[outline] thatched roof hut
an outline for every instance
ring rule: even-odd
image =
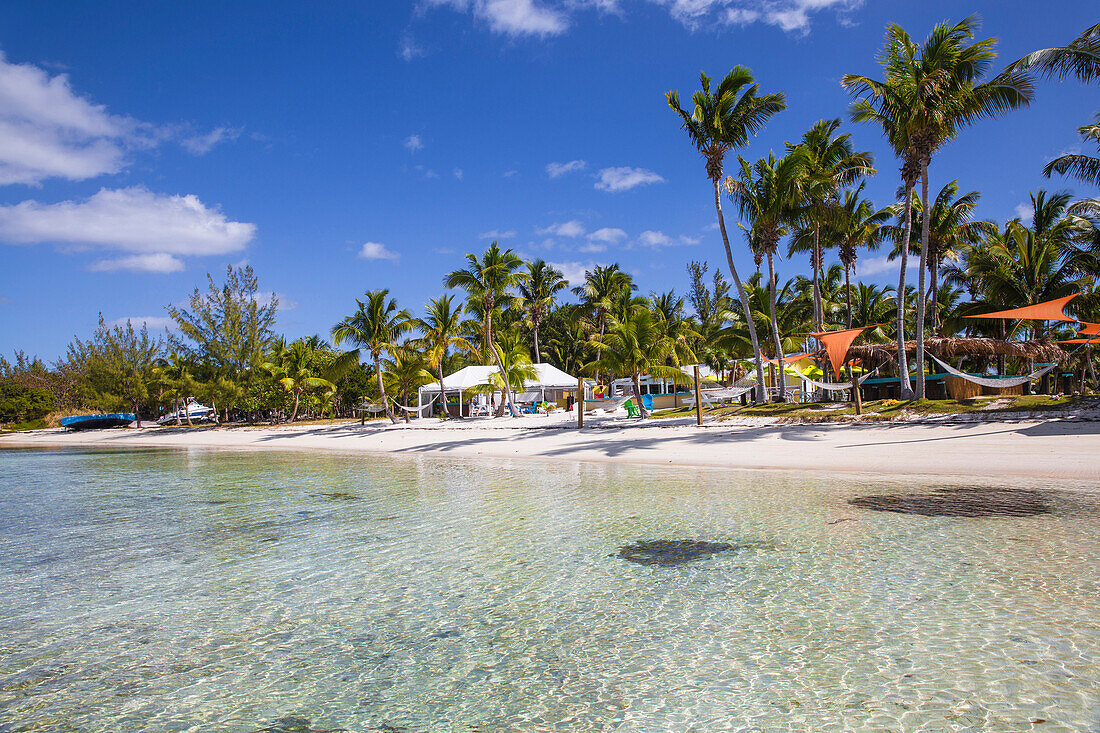
[[[943,359],[973,356],[995,357],[1000,356],[1013,357],[1045,363],[1062,363],[1069,355],[1052,341],[1005,341],[989,338],[930,338],[925,340],[925,350]],[[896,362],[897,348],[896,342],[880,344],[868,344],[852,345],[848,356],[860,359],[870,365],[876,365]],[[911,355],[915,353],[916,341],[909,341],[906,345],[906,352]]]

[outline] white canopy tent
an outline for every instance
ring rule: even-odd
[[[537,374],[537,379],[525,382],[524,391],[515,393],[516,402],[544,401],[549,397],[553,399],[560,399],[562,393],[577,391],[578,379],[547,363],[532,364]],[[446,395],[458,395],[460,407],[465,404],[465,397],[473,390],[484,387],[499,370],[495,365],[471,365],[443,378],[442,392]],[[440,383],[436,381],[421,387],[419,391],[420,404],[424,404],[440,393]],[[591,380],[585,380],[585,397],[590,398],[593,384]],[[485,396],[483,390],[478,390],[479,399]]]

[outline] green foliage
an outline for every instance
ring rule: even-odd
[[[53,396],[44,389],[24,387],[10,378],[0,379],[0,423],[20,422],[40,419],[54,409],[55,403]]]
[[[75,337],[69,347],[66,358],[74,369],[81,370],[86,381],[90,405],[106,411],[131,410],[140,417],[142,409],[150,400],[150,388],[157,380],[157,362],[164,349],[164,340],[160,337],[153,338],[144,324],[140,330],[134,328],[130,320],[124,325],[108,326],[100,314],[98,329],[87,342]]]

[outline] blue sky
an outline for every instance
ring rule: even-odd
[[[165,309],[228,265],[247,261],[283,303],[279,327],[290,336],[327,332],[365,290],[388,286],[401,304],[418,313],[467,251],[481,251],[494,236],[526,257],[542,256],[574,278],[591,264],[617,262],[635,274],[642,291],[685,289],[688,259],[724,262],[703,166],[662,97],[670,88],[690,97],[701,69],[719,77],[737,63],[752,67],[763,91],[786,91],[789,105],[743,153],[749,159],[777,150],[820,118],[845,117],[850,99],[837,82],[844,72],[882,76],[874,61],[886,24],[897,22],[921,39],[936,21],[978,12],[1006,62],[1036,48],[1065,43],[1094,21],[1085,3],[984,2],[914,3],[843,0],[422,0],[418,2],[193,2],[136,6],[124,2],[60,3],[8,0],[0,12],[0,352],[21,348],[53,360],[73,336],[90,334],[100,310],[108,321],[132,317],[162,328]],[[1018,214],[1033,188],[1075,188],[1040,176],[1045,161],[1080,147],[1075,130],[1100,108],[1100,94],[1075,82],[1041,82],[1032,107],[968,130],[937,157],[931,170],[933,191],[957,177],[963,190],[982,190],[980,216],[1001,222]],[[897,164],[874,128],[845,123],[859,148],[873,151],[881,174],[867,186],[876,203],[887,204],[897,185]],[[895,282],[895,269],[873,253],[862,255],[864,280]],[[735,243],[743,273],[752,272],[751,260],[739,238]],[[781,277],[807,271],[797,260],[780,264]]]

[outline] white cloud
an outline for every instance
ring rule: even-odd
[[[117,173],[124,168],[126,149],[151,145],[152,127],[126,117],[109,114],[104,107],[74,93],[65,74],[53,75],[35,65],[10,63],[0,51],[0,184],[23,184],[36,185],[48,178],[83,180],[105,174]]]
[[[195,155],[204,155],[220,143],[235,141],[240,135],[243,130],[239,128],[233,128],[222,126],[215,129],[204,135],[193,136],[182,139],[180,143],[185,149]]]
[[[664,182],[663,178],[655,172],[643,168],[625,167],[610,167],[599,170],[595,188],[610,192],[619,192],[629,190],[641,185]]]
[[[479,239],[504,240],[512,238],[517,235],[517,231],[513,229],[507,230],[500,230],[494,229],[478,234]]]
[[[174,266],[165,258],[169,255],[188,256],[222,255],[242,250],[256,236],[255,224],[230,221],[216,208],[207,207],[194,195],[183,196],[158,194],[141,187],[122,189],[103,189],[86,200],[44,204],[31,200],[8,206],[0,206],[0,240],[12,244],[49,243],[75,245],[77,249],[96,248],[133,254],[161,256],[158,260],[144,259],[146,272],[153,263],[159,263],[159,272]],[[102,265],[102,269],[141,269],[141,261],[134,259],[127,265]]]
[[[135,329],[139,329],[143,325],[147,326],[150,331],[159,331],[167,329],[173,329],[175,325],[175,321],[170,317],[166,316],[131,316],[119,318],[111,321],[106,324],[111,327],[119,326],[124,328],[129,321]]]
[[[606,251],[607,247],[607,244],[589,241],[591,242],[578,248],[577,251],[584,253],[596,253]]]
[[[403,144],[409,151],[415,153],[424,147],[420,135],[414,134],[406,138]]]
[[[505,178],[510,178],[516,176],[519,172],[516,170],[506,170],[501,176]]]
[[[97,272],[109,272],[126,271],[156,273],[169,273],[181,271],[185,269],[184,263],[175,256],[165,253],[150,253],[100,260],[88,266],[90,271]]]
[[[674,238],[658,230],[646,230],[641,233],[636,241],[638,245],[646,247],[655,248],[684,245],[696,245],[701,241],[700,238],[683,235]]]
[[[587,165],[586,161],[578,159],[564,163],[554,162],[549,163],[545,169],[550,178],[557,178],[571,172],[583,170]]]
[[[572,220],[562,223],[556,223],[544,228],[536,228],[536,233],[542,235],[550,234],[560,236],[572,238],[583,236],[586,231],[585,227],[579,220]]]
[[[623,230],[619,228],[612,228],[604,227],[588,234],[587,237],[590,241],[606,244],[613,244],[627,238],[627,233]]]
[[[452,172],[455,178],[460,181],[463,180],[464,175],[464,171],[460,168],[454,168]]]
[[[738,26],[744,26],[758,22],[779,27],[783,32],[805,34],[810,30],[810,14],[829,9],[834,10],[842,24],[848,24],[847,14],[863,5],[863,0],[652,0],[658,4],[666,7],[672,17],[690,29],[696,29],[715,23]]]
[[[857,277],[869,277],[881,274],[885,272],[895,271],[900,267],[899,263],[890,261],[886,255],[862,258],[856,260],[855,272]]]
[[[407,62],[426,55],[426,50],[415,41],[411,36],[406,34],[402,39],[399,46],[398,55]]]
[[[569,27],[569,18],[564,8],[555,8],[537,0],[427,0],[427,4],[437,6],[446,6],[461,12],[470,12],[483,21],[487,22],[493,32],[513,36],[533,35],[538,36],[548,36],[561,34]]]
[[[369,260],[398,260],[401,255],[386,248],[386,246],[380,243],[367,241],[363,245],[357,257]]]
[[[569,262],[549,262],[550,265],[561,272],[566,281],[575,286],[583,284],[585,279],[585,272],[593,270],[599,263],[591,261],[586,263],[571,261]]]
[[[1033,220],[1034,215],[1034,211],[1031,201],[1019,203],[1014,209],[1016,218],[1020,219],[1023,224],[1030,226]]]

